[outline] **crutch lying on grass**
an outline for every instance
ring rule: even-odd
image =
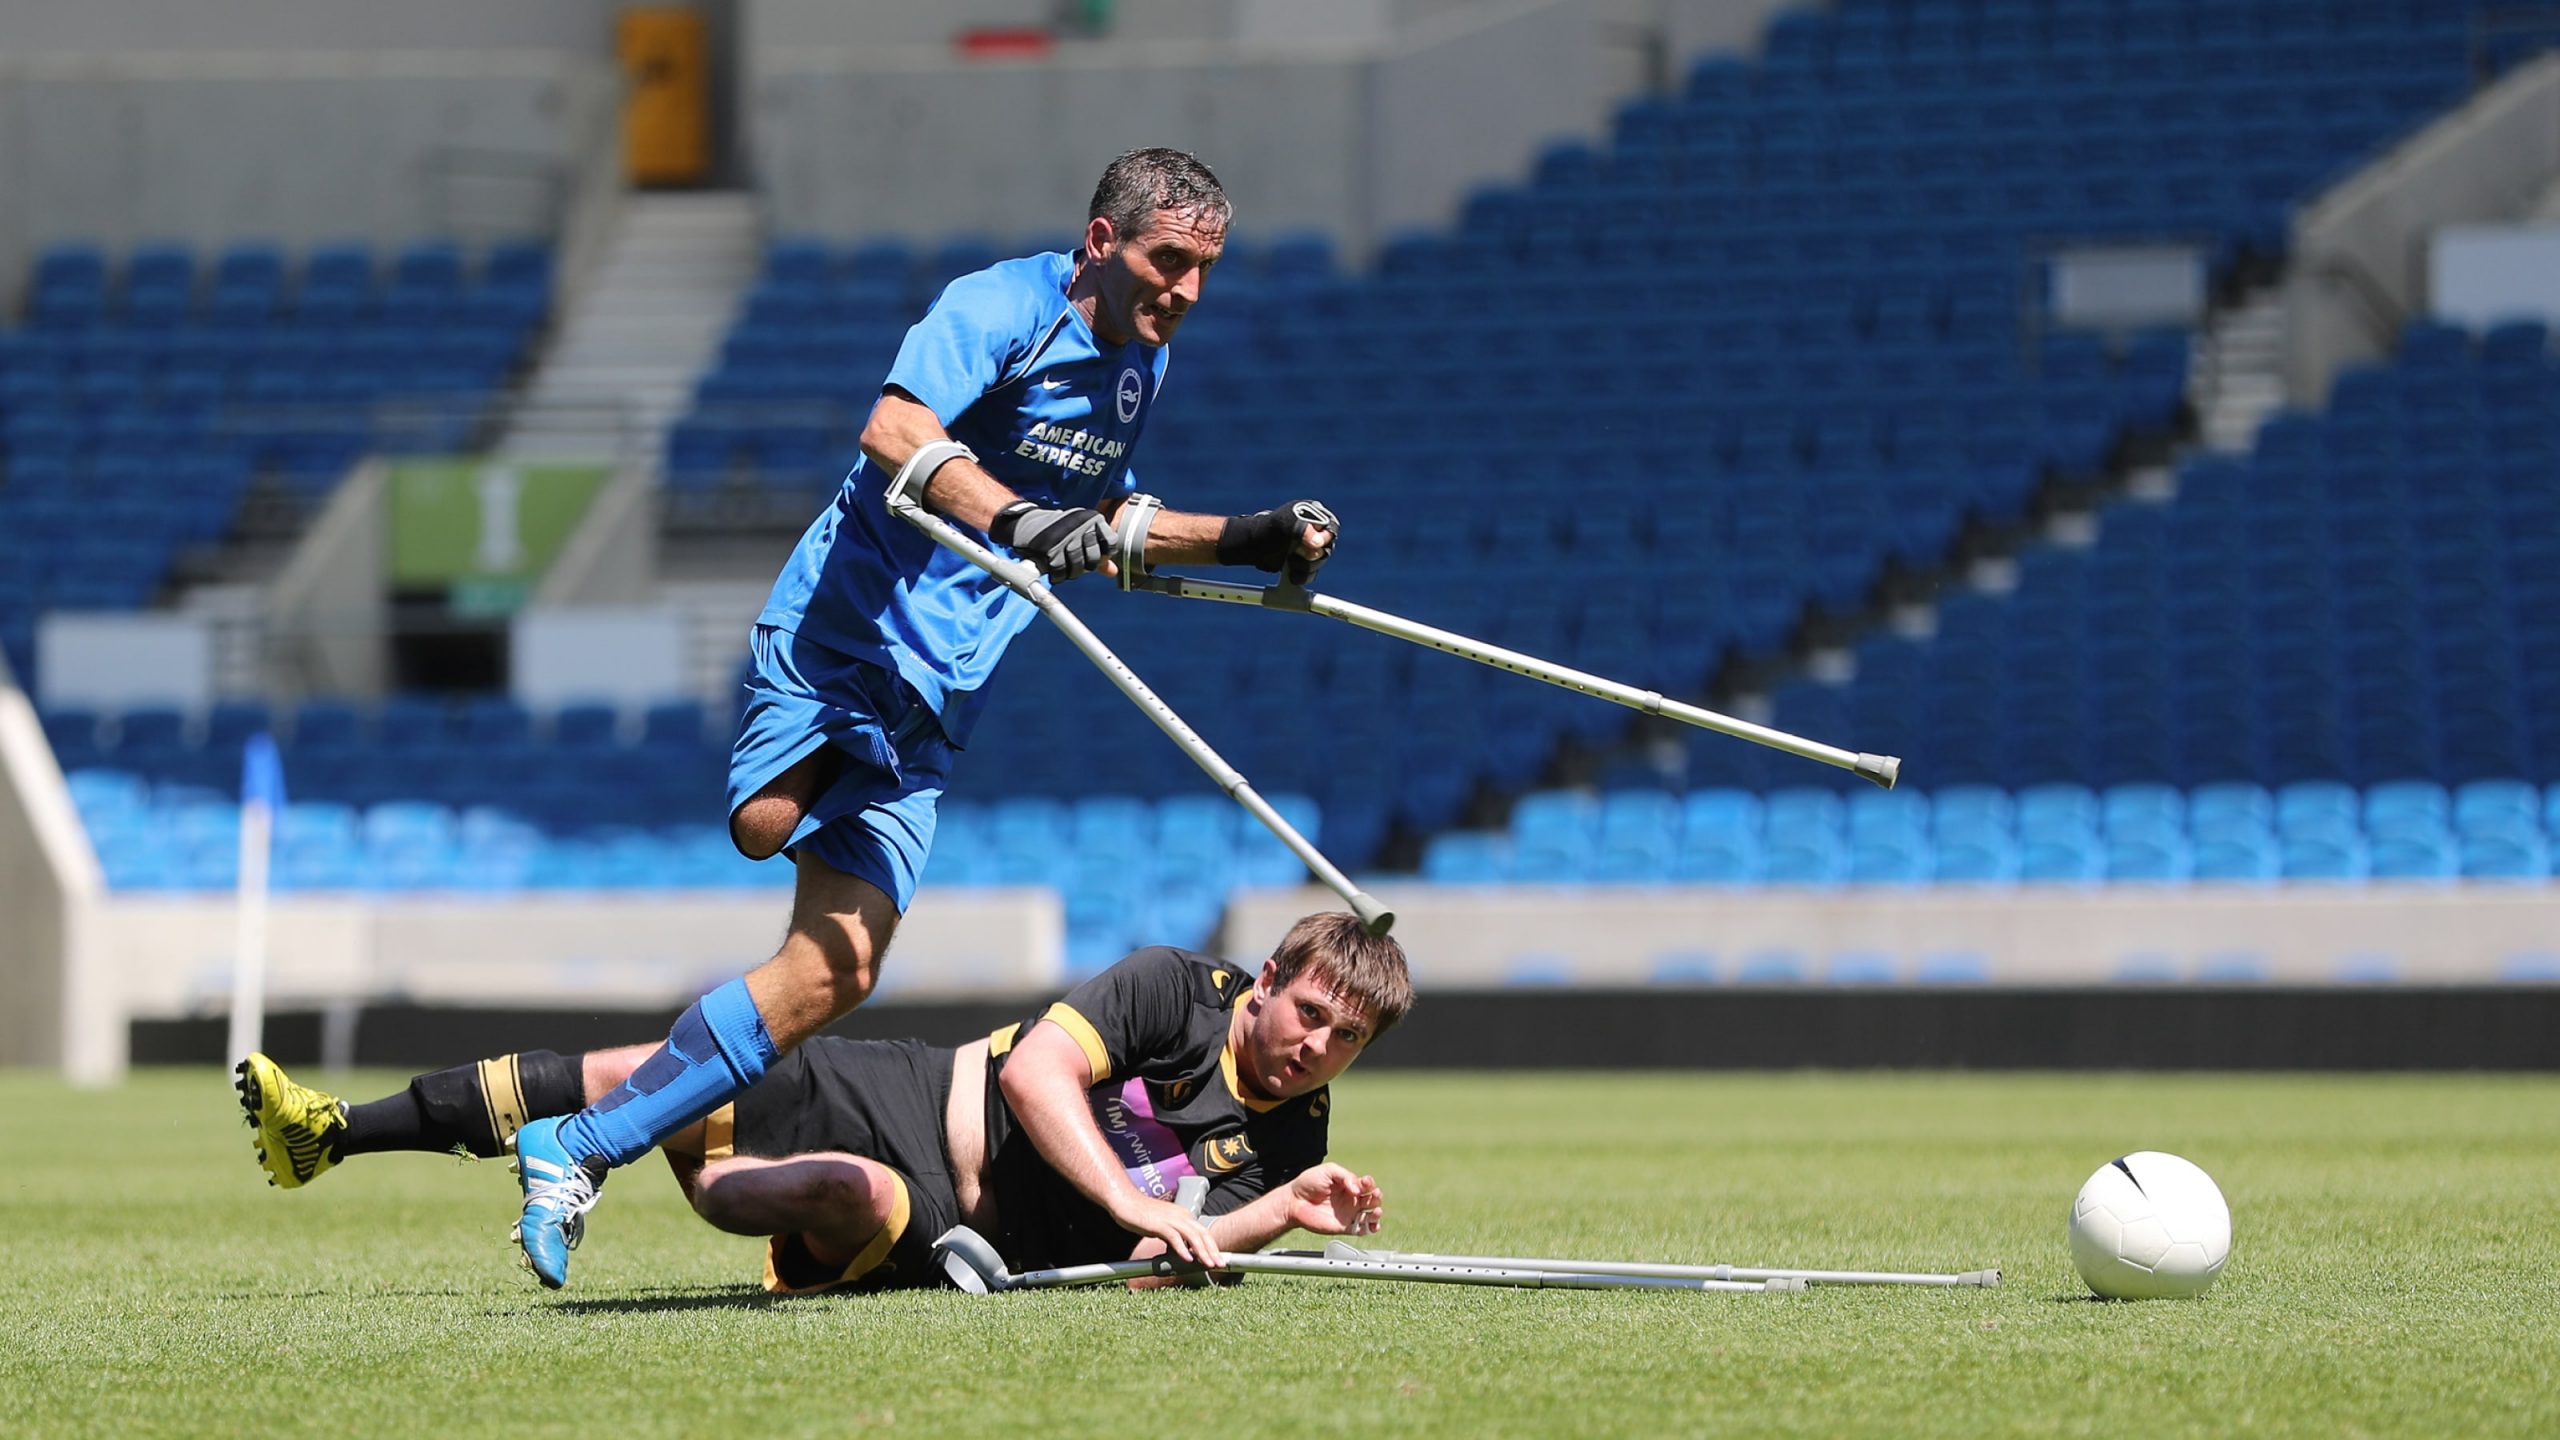
[[[1166,574],[1138,573],[1123,566],[1124,587],[1171,596],[1308,613],[1334,619],[1611,702],[1850,771],[1886,789],[1894,788],[1900,762],[1897,757],[1848,751],[1668,698],[1659,693],[1603,678],[1290,584],[1252,585]]]
[[[1807,1284],[1801,1279],[1771,1278],[1757,1281],[1623,1275],[1417,1261],[1358,1259],[1300,1253],[1227,1255],[1225,1264],[1212,1273],[1169,1256],[1012,1273],[993,1246],[967,1226],[947,1230],[933,1248],[951,1282],[973,1295],[1017,1290],[1101,1284],[1153,1277],[1175,1278],[1205,1274],[1271,1274],[1303,1277],[1526,1288],[1578,1289],[1663,1289],[1707,1292],[1762,1293],[1804,1290]]]
[[[1999,1268],[1945,1274],[1744,1267],[1725,1265],[1693,1265],[1433,1254],[1365,1248],[1335,1239],[1321,1252],[1324,1257],[1369,1262],[1437,1264],[1519,1271],[1569,1272],[1574,1274],[1732,1281],[1792,1281],[1826,1285],[1949,1287],[1996,1287],[2002,1282]],[[1305,1255],[1317,1252],[1283,1251],[1279,1255]]]
[[[1357,886],[1304,837],[1073,614],[1040,581],[1039,572],[1027,563],[1003,558],[940,517],[893,489],[888,501],[892,511],[943,546],[958,553],[1031,602],[1154,723],[1226,792],[1282,841],[1319,881],[1345,899],[1370,935],[1387,935],[1394,922],[1394,913]]]

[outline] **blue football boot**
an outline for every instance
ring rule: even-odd
[[[515,1233],[526,1264],[546,1288],[559,1289],[565,1284],[569,1253],[582,1240],[586,1211],[595,1204],[608,1169],[599,1157],[572,1158],[559,1142],[560,1117],[535,1120],[520,1128],[515,1138],[517,1169],[525,1202]]]

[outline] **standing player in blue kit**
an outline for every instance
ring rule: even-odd
[[[788,933],[771,959],[704,996],[678,1018],[666,1042],[593,1106],[523,1127],[516,1141],[524,1201],[517,1234],[526,1262],[546,1287],[559,1288],[603,1178],[737,1097],[785,1053],[864,1001],[926,859],[953,751],[966,744],[994,666],[1035,607],[891,513],[892,494],[978,530],[1057,581],[1177,563],[1248,565],[1306,580],[1333,550],[1335,518],[1312,500],[1236,518],[1177,513],[1138,493],[1127,461],[1159,393],[1170,343],[1223,249],[1232,208],[1209,168],[1183,152],[1142,148],[1114,159],[1095,190],[1080,250],[1011,260],[953,281],[905,339],[861,437],[863,456],[785,564],[751,636],[755,671],[727,786],[731,839],[751,859],[790,854],[798,875]],[[1190,1261],[1218,1253],[1200,1220],[1172,1201],[1149,1199],[1121,1222]],[[1062,749],[1060,764],[1091,763]]]

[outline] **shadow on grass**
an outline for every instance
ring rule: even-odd
[[[2062,1304],[2085,1304],[2112,1305],[2132,1303],[2114,1298],[2096,1295],[2091,1292],[2061,1294],[2048,1297],[2049,1303]]]
[[[541,1307],[546,1310],[583,1314],[659,1313],[711,1309],[775,1308],[804,1297],[771,1294],[758,1285],[742,1283],[708,1289],[660,1289],[613,1297],[566,1299]]]

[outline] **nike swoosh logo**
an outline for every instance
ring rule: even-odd
[[[1033,382],[1037,388],[1047,391],[1054,391],[1065,387],[1069,383],[1061,379],[1045,379]]]

